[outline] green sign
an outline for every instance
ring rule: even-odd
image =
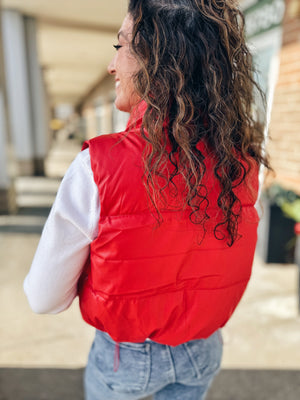
[[[271,29],[281,25],[284,16],[285,8],[285,0],[260,0],[245,10],[244,11],[246,22],[246,34],[248,38],[252,37],[267,31]]]

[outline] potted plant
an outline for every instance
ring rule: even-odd
[[[264,193],[265,211],[267,218],[266,224],[268,225],[266,230],[268,239],[266,245],[267,247],[265,262],[270,263],[293,263],[295,259],[295,247],[296,241],[294,227],[296,222],[300,222],[300,198],[296,193],[291,190],[287,190],[277,184],[269,187]]]

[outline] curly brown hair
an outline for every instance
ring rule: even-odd
[[[222,212],[222,220],[214,227],[214,236],[219,239],[218,230],[225,227],[228,246],[232,245],[238,237],[238,223],[241,210],[240,200],[234,192],[235,188],[243,182],[251,167],[250,159],[269,168],[268,160],[263,150],[264,128],[253,116],[254,89],[263,96],[253,77],[253,67],[252,58],[245,43],[244,32],[244,17],[233,0],[130,0],[128,10],[133,19],[133,36],[131,42],[132,51],[140,63],[141,68],[134,78],[136,90],[148,106],[143,120],[142,133],[149,145],[145,160],[146,187],[155,208],[160,216],[157,199],[167,186],[176,186],[176,176],[182,176],[185,182],[184,207],[190,207],[190,218],[193,223],[204,225],[205,221],[209,216],[205,213],[210,201],[202,181],[207,169],[204,162],[205,157],[196,145],[203,140],[213,152],[216,161],[214,174],[221,188],[217,203]],[[206,204],[204,211],[200,204]]]

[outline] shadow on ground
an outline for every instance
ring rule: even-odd
[[[300,396],[300,371],[290,370],[226,370],[221,371],[214,383],[206,400],[299,400]],[[82,377],[83,369],[42,369],[0,368],[0,400],[83,400]]]
[[[50,207],[22,207],[18,210],[17,214],[0,216],[0,233],[7,233],[30,234],[41,234],[42,230],[50,211]]]
[[[34,234],[41,234],[45,222],[49,214],[50,210],[55,198],[60,181],[58,178],[34,177],[19,177],[16,184],[17,200],[18,208],[16,214],[0,215],[0,233]]]

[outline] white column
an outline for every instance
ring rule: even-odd
[[[6,102],[4,62],[3,56],[2,38],[0,34],[0,213],[5,213],[15,211],[16,207],[16,201],[14,187],[12,180],[10,178],[9,172],[7,151],[8,135],[8,118]],[[0,1],[0,33],[1,31],[1,0]]]
[[[5,213],[10,211],[15,206],[14,200],[12,184],[8,172],[8,160],[6,152],[7,146],[7,132],[5,120],[6,120],[5,113],[5,108],[3,92],[0,87],[0,213]]]
[[[27,65],[25,35],[24,20],[22,16],[18,11],[10,10],[2,10],[2,23],[4,55],[6,78],[9,113],[12,137],[17,160],[20,166],[20,174],[27,175],[31,175],[34,171],[33,160],[34,156],[32,119],[31,108],[29,85],[28,79],[29,75]]]
[[[0,189],[4,189],[8,187],[10,183],[10,181],[7,170],[7,165],[8,165],[6,153],[7,128],[6,125],[5,109],[3,92],[0,87]]]
[[[33,134],[33,146],[34,154],[35,174],[42,175],[44,174],[44,160],[47,154],[49,143],[49,129],[47,108],[46,101],[46,94],[44,88],[44,84],[42,72],[38,57],[37,43],[36,20],[30,17],[26,17],[25,22],[27,53],[29,76],[29,85],[31,101]]]

